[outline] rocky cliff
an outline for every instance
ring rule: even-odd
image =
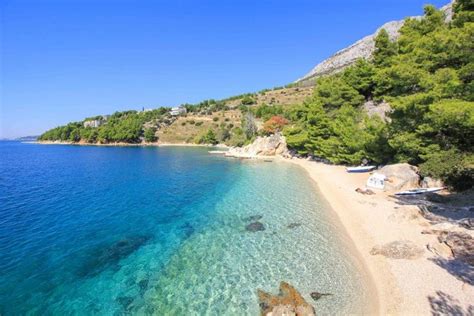
[[[404,25],[404,20],[392,21],[385,24],[376,30],[376,32],[361,39],[348,47],[341,50],[320,63],[307,74],[295,82],[303,85],[312,83],[312,79],[325,75],[336,73],[351,65],[361,58],[369,59],[374,51],[375,47],[375,43],[374,41],[376,36],[381,29],[385,29],[388,33],[392,41],[399,37],[399,29]],[[453,1],[440,9],[445,13],[447,23],[452,19],[452,5]],[[412,17],[413,18],[421,18],[420,16]]]

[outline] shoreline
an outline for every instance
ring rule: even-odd
[[[458,279],[433,261],[438,257],[427,250],[427,245],[437,242],[435,235],[422,234],[423,230],[430,228],[431,224],[420,215],[416,206],[397,204],[397,201],[386,192],[376,191],[375,195],[363,195],[355,192],[355,188],[364,186],[369,173],[352,174],[346,173],[343,166],[335,166],[296,158],[290,159],[281,158],[278,160],[298,165],[306,171],[329,206],[355,247],[356,254],[369,278],[370,286],[374,287],[376,314],[381,315],[431,314],[437,312],[439,307],[449,308],[453,306],[467,312],[474,296],[474,287]],[[393,259],[380,255],[369,254],[373,247],[396,241],[410,240],[423,251],[421,257],[414,259]],[[452,300],[446,303],[446,296]]]
[[[158,142],[154,143],[126,143],[122,142],[105,144],[97,143],[72,142],[48,141],[32,141],[30,142],[24,142],[26,143],[30,143],[44,145],[60,145],[83,146],[87,146],[110,147],[197,147],[220,148],[228,148],[228,146],[224,144],[218,144],[214,145],[208,144],[179,143],[162,143]]]

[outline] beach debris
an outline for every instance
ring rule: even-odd
[[[376,193],[371,190],[366,188],[357,188],[355,191],[358,193],[366,195],[373,195]]]
[[[246,226],[246,230],[250,232],[264,231],[265,229],[264,225],[260,222],[256,221],[251,223]]]
[[[334,294],[330,293],[322,293],[315,291],[310,293],[311,298],[316,301],[325,296],[331,296]]]
[[[423,254],[424,250],[416,245],[412,242],[407,240],[401,240],[399,241],[395,241],[382,245],[378,245],[372,248],[370,252],[371,255],[381,255],[393,259],[407,259],[411,260],[420,258]]]
[[[292,229],[296,228],[302,225],[301,223],[290,223],[287,227],[287,228]]]
[[[122,259],[128,256],[137,250],[151,239],[151,236],[137,235],[138,236],[133,236],[122,239],[112,244],[95,250],[87,256],[89,260],[78,269],[77,274],[82,277],[91,277],[116,264]]]
[[[262,219],[264,217],[261,215],[253,215],[243,218],[243,220],[248,222],[253,221],[258,221]]]
[[[307,302],[295,288],[286,282],[282,281],[280,284],[279,293],[278,295],[273,295],[257,289],[258,300],[259,298],[259,304],[261,311],[261,315],[268,315],[277,316],[289,315],[308,316],[315,315],[314,307]]]
[[[418,188],[419,184],[420,178],[418,174],[418,168],[414,166],[410,165],[406,163],[396,164],[388,165],[378,170],[378,173],[383,175],[391,181],[385,181],[385,189],[390,190],[398,190],[405,189]]]

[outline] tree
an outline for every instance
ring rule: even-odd
[[[342,76],[345,82],[357,91],[366,98],[368,98],[372,95],[373,89],[375,85],[374,80],[375,68],[373,64],[363,59],[359,59],[354,65],[345,69]]]
[[[346,104],[355,107],[360,106],[364,101],[364,97],[358,93],[358,91],[352,87],[339,76],[331,76],[329,77],[324,77],[317,80],[315,90],[314,89],[313,102],[321,103],[323,107],[329,110],[335,110]]]
[[[391,41],[388,32],[384,29],[380,30],[375,39],[375,50],[373,54],[373,61],[376,66],[381,67],[387,66],[391,64],[391,60],[397,53],[397,44]]]
[[[155,142],[157,139],[156,134],[155,136],[157,129],[155,127],[151,127],[146,129],[145,128],[144,134],[144,138],[146,142]]]
[[[257,128],[254,115],[249,111],[244,115],[244,116],[242,120],[242,128],[245,135],[247,139],[252,139],[256,134],[258,129]]]

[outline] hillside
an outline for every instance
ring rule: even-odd
[[[41,135],[40,141],[62,141],[105,144],[120,142],[139,144],[144,143],[201,143],[209,144],[224,143],[234,146],[240,146],[251,142],[258,136],[283,131],[290,149],[299,155],[312,156],[337,164],[406,162],[419,166],[423,175],[443,179],[447,184],[460,189],[472,187],[474,183],[474,86],[473,82],[474,64],[474,6],[470,0],[458,0],[440,10],[426,5],[424,16],[386,24],[375,34],[365,38],[320,64],[297,84],[240,95],[221,100],[205,100],[197,104],[185,104],[186,112],[173,116],[168,107],[142,112],[135,111],[117,112],[110,116],[99,116],[56,128]],[[316,85],[304,86],[314,80]]]
[[[382,29],[386,30],[391,40],[394,41],[398,39],[400,35],[399,31],[404,24],[405,20],[387,22],[379,28],[372,34],[365,37],[346,48],[339,51],[325,60],[316,65],[311,71],[296,81],[300,86],[310,85],[314,85],[314,79],[326,75],[330,75],[341,71],[349,66],[353,65],[358,59],[370,59],[375,49],[375,37]],[[445,15],[445,21],[448,22],[452,20],[452,9],[453,1],[440,9]],[[419,16],[411,18],[420,20],[422,17]]]

